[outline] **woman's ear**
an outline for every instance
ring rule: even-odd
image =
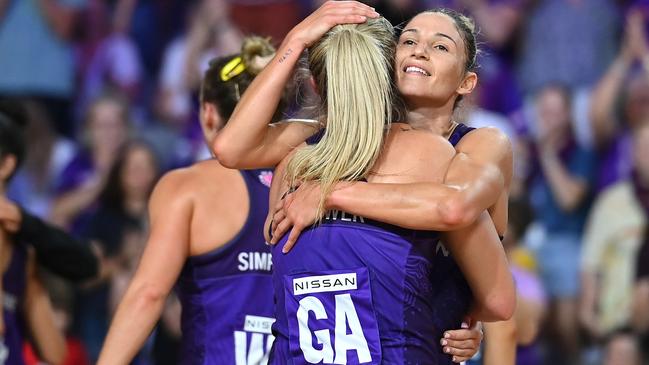
[[[467,72],[459,87],[456,89],[457,93],[461,95],[465,95],[469,94],[474,90],[476,86],[478,81],[478,77],[476,73],[474,72]]]

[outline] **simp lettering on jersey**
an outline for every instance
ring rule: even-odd
[[[335,210],[330,210],[325,214],[323,218],[324,220],[337,221],[337,220],[349,222],[356,222],[365,223],[365,219],[361,216],[352,215],[343,211]]]
[[[239,261],[238,270],[241,271],[271,271],[272,267],[272,254],[268,252],[241,252],[238,256],[238,263]]]
[[[380,344],[377,322],[373,310],[369,280],[369,275],[366,268],[359,268],[352,271],[340,272],[320,272],[310,276],[298,276],[286,275],[285,280],[285,289],[286,309],[289,325],[289,341],[294,364],[381,364]]]
[[[271,333],[271,327],[275,320],[274,318],[265,317],[250,315],[245,315],[243,330],[234,332],[235,354],[235,365],[264,365],[268,364],[269,354],[275,337]]]

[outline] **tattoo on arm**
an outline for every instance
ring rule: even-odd
[[[284,62],[287,58],[293,52],[291,48],[289,48],[285,53],[278,61],[280,63]]]

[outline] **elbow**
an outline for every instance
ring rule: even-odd
[[[505,290],[495,291],[486,298],[483,303],[483,307],[492,321],[507,321],[512,318],[516,309],[517,302],[516,293],[512,283],[512,288],[508,288]]]
[[[129,289],[120,306],[124,305],[131,308],[136,313],[145,313],[153,311],[161,311],[164,305],[168,293],[158,286],[150,283],[144,283],[135,287],[135,290]]]
[[[154,285],[150,284],[144,284],[137,292],[136,299],[137,307],[149,309],[153,306],[162,305],[165,301],[168,293]]]
[[[238,165],[240,162],[239,156],[242,154],[238,153],[234,153],[229,147],[227,142],[220,133],[214,140],[212,144],[212,151],[219,162],[219,163],[225,167],[233,169],[238,168]]]
[[[457,193],[452,196],[444,200],[438,207],[442,223],[447,229],[445,230],[456,230],[468,226],[476,220],[478,216],[478,212],[469,205],[465,201],[460,193]]]

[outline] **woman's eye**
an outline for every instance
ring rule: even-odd
[[[442,51],[447,52],[449,51],[447,47],[443,45],[440,44],[433,47],[436,49],[438,49]]]
[[[403,41],[402,44],[407,45],[413,45],[416,43],[413,40],[407,39]]]

